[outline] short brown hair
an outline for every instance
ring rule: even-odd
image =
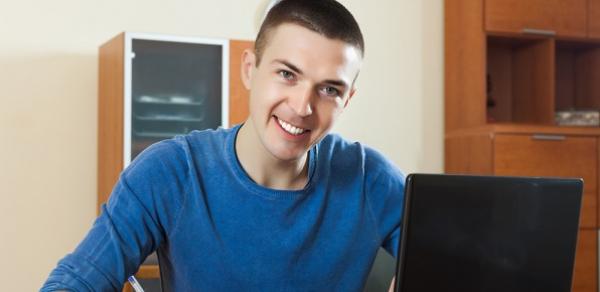
[[[350,12],[341,4],[334,0],[282,0],[271,8],[264,20],[261,26],[255,42],[256,66],[259,65],[261,58],[270,36],[271,31],[284,23],[291,23],[299,25],[329,38],[341,40],[357,48],[364,57],[364,40],[358,24]]]

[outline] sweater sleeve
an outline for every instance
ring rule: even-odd
[[[394,257],[398,257],[398,248],[401,235],[402,215],[404,200],[404,196],[405,176],[401,171],[381,154],[371,149],[367,149],[367,163],[365,168],[367,180],[367,196],[382,245],[383,248]]]
[[[159,247],[168,232],[175,225],[181,197],[173,194],[182,194],[184,184],[177,180],[185,168],[176,163],[178,159],[177,151],[167,143],[162,142],[146,150],[122,173],[110,196],[108,203],[103,205],[100,216],[96,219],[91,229],[73,252],[62,259],[50,274],[41,291],[67,290],[72,291],[120,291],[127,277],[135,273],[145,258]]]

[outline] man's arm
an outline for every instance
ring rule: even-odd
[[[177,216],[180,210],[187,183],[184,179],[188,177],[184,152],[177,141],[171,140],[152,145],[141,154],[134,161],[121,175],[111,195],[107,204],[103,205],[101,215],[97,218],[88,234],[72,253],[63,258],[49,276],[41,291],[71,290],[80,291],[117,291],[121,289],[128,276],[134,273],[145,258],[152,252],[158,248],[170,230],[174,229]]]
[[[116,291],[121,289],[127,276],[133,274],[148,254],[155,250],[161,240],[161,233],[155,221],[145,208],[144,204],[129,186],[126,179],[122,176],[113,191],[108,204],[103,205],[101,214],[96,220],[91,229],[84,239],[73,252],[62,259],[51,273],[41,291],[52,291],[64,289],[79,291]]]

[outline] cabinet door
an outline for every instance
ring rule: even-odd
[[[494,174],[499,175],[534,176],[559,177],[580,177],[584,179],[584,192],[581,219],[581,227],[595,228],[597,216],[596,208],[597,202],[597,168],[598,154],[597,141],[595,137],[555,136],[546,135],[506,134],[498,134],[494,139]]]
[[[598,234],[596,229],[581,229],[579,232],[577,249],[576,254],[572,290],[574,292],[580,292],[597,291],[597,243]]]
[[[592,38],[600,38],[600,0],[589,0],[588,17],[589,22],[588,25],[588,36]]]
[[[125,141],[126,158],[133,160],[136,156],[153,143],[195,130],[212,129],[227,125],[228,108],[226,92],[228,74],[224,67],[227,63],[225,59],[230,57],[223,54],[227,42],[220,40],[203,43],[196,41],[184,41],[169,37],[150,37],[131,35],[131,50],[133,54],[130,65],[131,71],[130,90],[125,100],[131,104],[131,111],[125,113],[126,119],[125,129],[132,129]]]
[[[506,32],[521,33],[525,30],[539,30],[552,31],[560,36],[587,37],[587,0],[571,0],[567,1],[561,0],[486,0],[485,4],[485,30],[495,32]]]

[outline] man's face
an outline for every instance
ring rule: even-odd
[[[278,159],[287,161],[301,158],[309,149],[328,133],[354,93],[353,82],[359,71],[362,60],[360,53],[355,47],[340,40],[333,40],[295,24],[282,24],[273,31],[264,50],[259,66],[256,66],[256,59],[252,52],[245,52],[243,63],[244,84],[250,91],[250,114],[248,122],[252,124],[257,137],[268,152]]]

